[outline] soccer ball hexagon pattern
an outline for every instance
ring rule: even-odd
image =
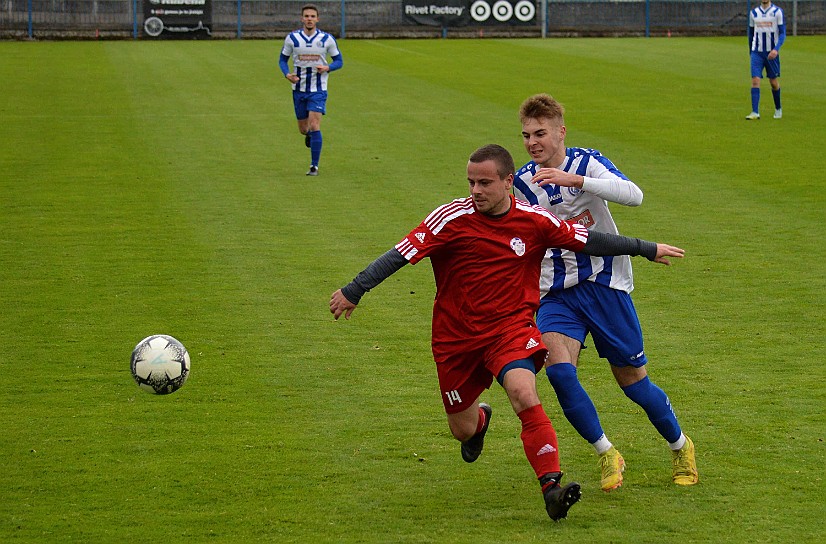
[[[140,388],[150,393],[163,395],[175,392],[183,386],[188,377],[190,369],[190,358],[188,352],[181,342],[168,335],[159,334],[147,337],[140,341],[133,350],[131,357],[131,374]]]

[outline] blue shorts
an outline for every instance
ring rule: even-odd
[[[321,113],[322,115],[326,114],[326,109],[327,91],[311,92],[307,92],[293,91],[293,98],[295,114],[297,120],[303,120],[309,118],[309,112],[313,111]]]
[[[763,78],[763,71],[765,68],[766,76],[770,79],[775,79],[780,77],[780,59],[779,55],[772,60],[768,60],[768,53],[751,51],[751,77]]]
[[[586,281],[575,286],[559,291],[549,293],[540,302],[540,306],[537,312],[537,325],[542,333],[556,332],[577,340],[584,345],[585,338],[590,333],[599,356],[608,360],[611,365],[622,367],[627,366],[640,367],[648,363],[644,351],[642,333],[638,317],[629,293]]]

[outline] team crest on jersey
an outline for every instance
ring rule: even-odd
[[[424,243],[425,237],[426,236],[424,232],[418,232],[413,236],[415,236],[417,240],[421,243]]]
[[[568,191],[572,196],[576,196],[580,194],[583,191],[579,188],[573,187],[568,187]]]
[[[510,244],[511,249],[515,252],[516,255],[522,257],[525,253],[526,247],[524,242],[518,237],[514,237],[516,238],[511,239]]]

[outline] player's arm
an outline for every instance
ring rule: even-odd
[[[778,52],[785,41],[786,37],[786,29],[785,24],[778,24],[778,41],[773,49]]]
[[[599,197],[607,201],[629,206],[639,206],[643,200],[643,193],[637,185],[629,180],[618,176],[607,170],[599,177],[584,177],[582,188],[583,191]]]
[[[286,54],[282,51],[279,58],[279,66],[282,73],[286,79],[292,83],[296,83],[299,79],[296,75],[291,73],[289,67],[288,63],[290,56]]]
[[[594,150],[591,155],[586,175],[580,175],[554,168],[541,168],[533,177],[531,181],[542,186],[553,184],[560,186],[580,188],[584,192],[597,196],[607,201],[629,206],[637,206],[641,204],[643,199],[643,194],[640,188],[623,174],[611,161]]]
[[[330,310],[336,320],[343,314],[348,320],[364,294],[379,284],[406,265],[408,261],[397,249],[393,248],[376,259],[361,272],[348,284],[332,294],[330,302]]]
[[[683,249],[670,245],[656,243],[626,236],[594,231],[589,231],[587,241],[581,252],[589,255],[598,256],[625,255],[646,257],[648,260],[667,265],[671,264],[667,257],[682,258],[685,253]]]
[[[343,67],[343,58],[341,54],[330,57],[332,61],[329,66],[329,71],[331,72],[339,69]]]

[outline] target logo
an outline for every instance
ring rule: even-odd
[[[506,22],[514,17],[520,21],[525,22],[533,21],[536,13],[534,3],[528,0],[520,0],[514,4],[507,0],[497,0],[491,5],[487,0],[476,0],[471,4],[470,11],[470,15],[475,21],[482,22],[488,21],[491,17],[500,22]]]

